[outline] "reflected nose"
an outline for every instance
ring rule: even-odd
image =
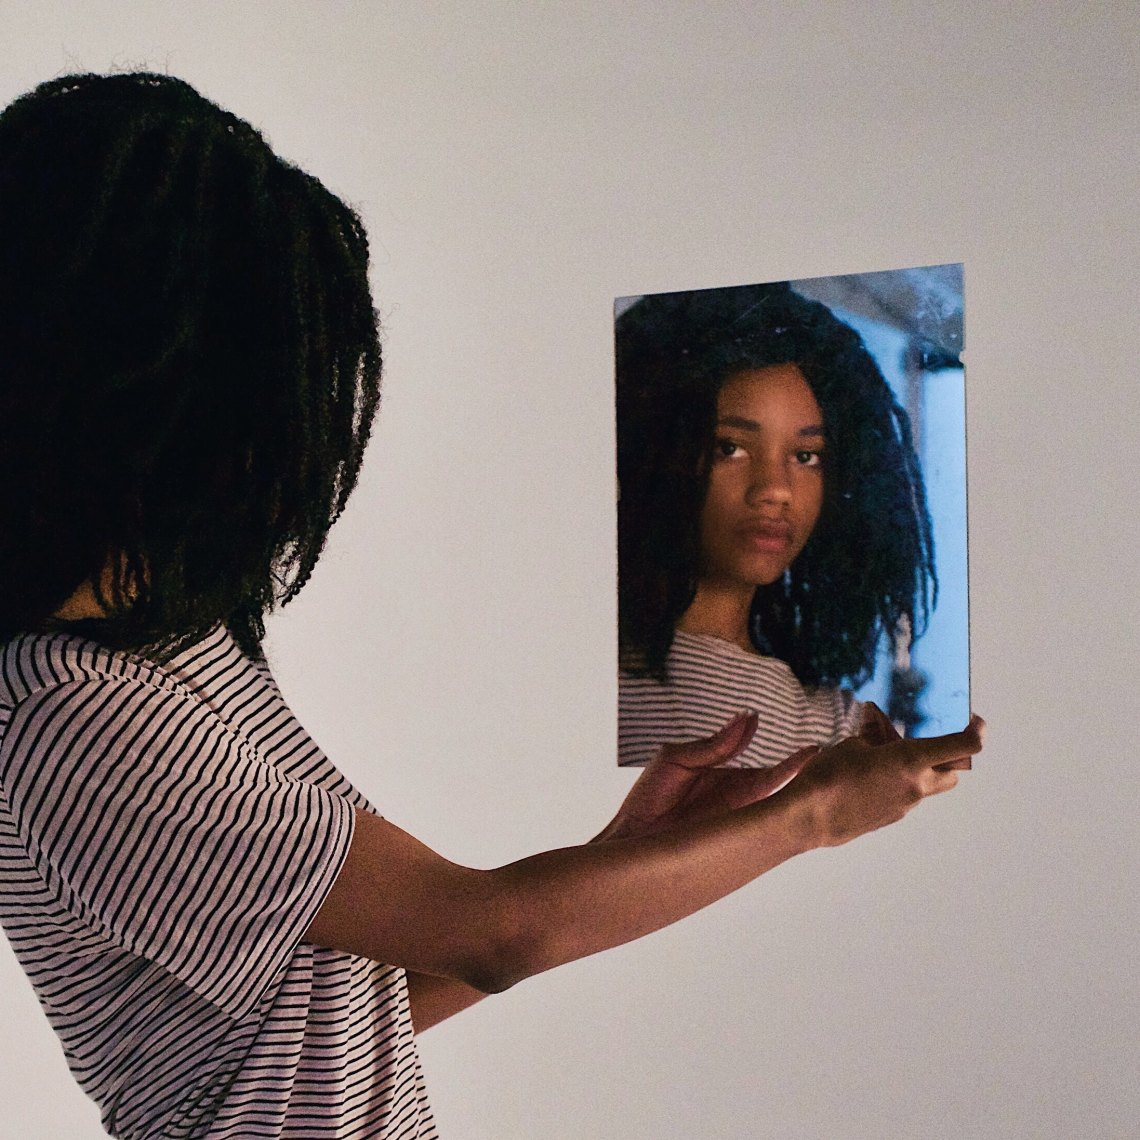
[[[754,508],[766,504],[785,504],[791,501],[791,484],[787,467],[782,457],[770,457],[757,460],[753,465],[749,484],[746,493],[746,504]]]

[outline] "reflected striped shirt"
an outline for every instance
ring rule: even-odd
[[[339,872],[353,836],[354,808],[373,810],[311,741],[288,709],[267,667],[246,657],[222,627],[163,666],[67,634],[24,635],[0,647],[0,918],[82,1088],[98,1103],[106,1131],[122,1139],[436,1138],[413,1036],[404,971],[300,941]]]
[[[783,660],[766,657],[719,638],[677,631],[666,662],[667,682],[623,674],[619,676],[618,764],[631,766],[647,764],[665,743],[677,743],[708,737],[741,711],[752,710],[759,714],[758,730],[748,747],[726,767],[771,767],[804,746],[831,744],[858,731],[862,706],[848,690],[804,687]]]

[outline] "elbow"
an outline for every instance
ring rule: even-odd
[[[480,947],[469,959],[457,964],[451,972],[458,981],[484,994],[490,995],[504,992],[536,971],[529,969],[513,955],[498,949],[493,950],[489,947]]]
[[[502,969],[496,963],[475,965],[464,971],[465,976],[460,979],[465,984],[484,994],[490,995],[504,992],[528,975]]]
[[[461,968],[463,982],[486,995],[500,993],[547,967],[540,964],[541,956],[528,940],[519,939],[506,932],[502,937],[489,938],[478,946]]]
[[[460,981],[486,994],[501,993],[523,980],[556,964],[550,957],[549,939],[543,925],[525,904],[524,894],[508,878],[505,882],[498,872],[480,872],[485,890],[477,910],[479,918],[473,925],[475,935],[458,970]]]

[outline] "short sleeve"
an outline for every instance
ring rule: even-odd
[[[247,1015],[288,961],[335,880],[351,843],[355,813],[347,799],[281,773],[192,693],[133,680],[83,680],[41,690],[18,704],[4,736],[0,775],[21,839],[50,892],[71,914],[129,952],[156,963],[235,1019]]]

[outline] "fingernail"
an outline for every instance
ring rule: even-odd
[[[734,715],[731,720],[729,720],[721,731],[728,731],[738,727],[752,715],[750,710],[746,709]]]
[[[818,745],[811,745],[798,750],[790,755],[787,759],[801,758],[806,761],[812,759],[822,751],[822,746]]]
[[[736,714],[729,720],[712,734],[713,735],[707,739],[716,740],[733,733],[741,724],[748,715],[747,711]]]

